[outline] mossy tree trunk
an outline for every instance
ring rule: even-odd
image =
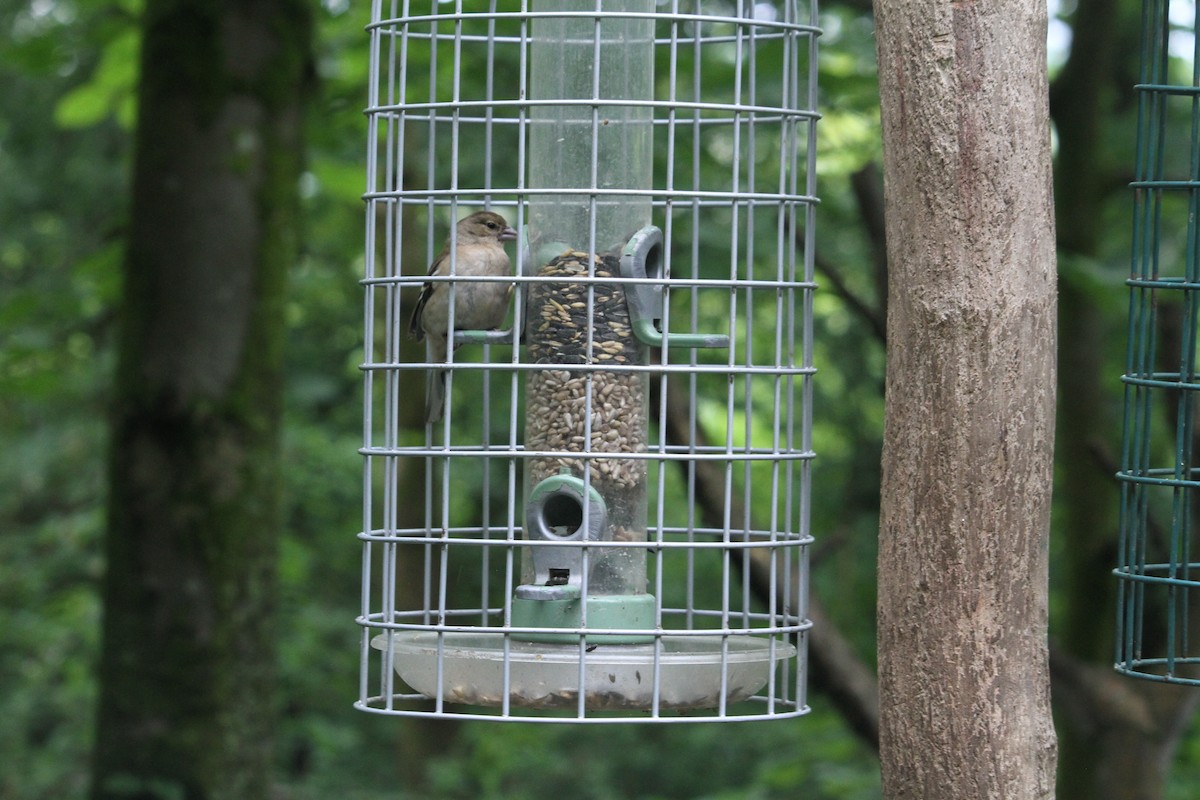
[[[879,561],[880,744],[884,794],[890,800],[1044,799],[1054,797],[1055,739],[1051,721],[1047,641],[1049,528],[1054,424],[1055,348],[1055,264],[1046,68],[1046,5],[1038,0],[1008,0],[998,3],[932,3],[919,0],[879,0],[875,2],[884,147],[889,275],[887,370]]]
[[[296,251],[303,98],[311,59],[310,8],[304,0],[148,0],[144,20],[138,126],[111,444],[103,640],[93,798],[263,798],[270,795],[275,663],[276,552],[280,525],[280,431],[285,276]]]

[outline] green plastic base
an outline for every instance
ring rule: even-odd
[[[615,595],[589,596],[587,600],[587,626],[588,630],[603,629],[646,629],[648,634],[587,634],[587,642],[597,644],[640,644],[654,642],[655,599],[651,594],[637,595]],[[568,599],[541,600],[516,597],[512,601],[512,623],[514,627],[543,628],[581,628],[582,601],[576,598]],[[577,644],[580,638],[577,634],[554,633],[514,633],[512,638],[531,642]]]

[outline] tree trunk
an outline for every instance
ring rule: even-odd
[[[889,265],[888,362],[879,565],[879,627],[881,759],[885,797],[948,800],[1054,797],[1055,742],[1050,714],[1047,639],[1048,538],[1054,426],[1055,259],[1046,76],[1046,6],[1033,0],[986,4],[891,1],[875,3],[883,122]]]
[[[269,796],[274,715],[275,565],[279,526],[279,433],[282,389],[283,293],[286,271],[294,257],[302,132],[301,105],[310,59],[309,5],[299,0],[150,0],[145,11],[138,129],[111,447],[107,571],[102,590],[105,610],[93,798],[261,798]]]
[[[1120,406],[1103,384],[1114,376],[1104,374],[1106,355],[1123,330],[1088,293],[1078,270],[1063,269],[1060,279],[1060,362],[1071,366],[1059,374],[1060,408],[1057,459],[1062,466],[1056,489],[1062,519],[1057,528],[1067,553],[1061,579],[1066,601],[1056,637],[1072,654],[1106,662],[1112,661],[1116,584],[1110,572],[1116,561],[1117,490],[1097,492],[1097,482],[1111,483],[1116,464],[1104,464],[1095,455],[1098,449],[1116,453],[1120,435]],[[1051,89],[1051,107],[1060,144],[1056,169],[1056,208],[1058,247],[1065,266],[1077,258],[1086,263],[1098,258],[1105,221],[1104,206],[1113,199],[1105,189],[1121,182],[1106,166],[1113,162],[1101,125],[1116,115],[1114,79],[1122,74],[1118,67],[1122,21],[1137,35],[1137,19],[1122,11],[1118,0],[1081,0],[1073,18],[1073,52]]]

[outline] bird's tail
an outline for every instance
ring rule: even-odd
[[[427,374],[426,391],[426,422],[430,424],[436,423],[442,419],[445,402],[445,392],[446,370],[432,370]]]
[[[442,369],[429,370],[426,379],[426,423],[436,423],[442,419],[446,396],[446,370]],[[437,336],[429,336],[429,357],[435,364],[447,361],[446,343]]]

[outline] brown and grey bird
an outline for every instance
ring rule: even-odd
[[[498,328],[505,320],[512,288],[510,283],[458,280],[425,283],[410,321],[409,332],[419,341],[429,336],[431,361],[447,361],[449,308],[453,283],[454,324],[455,330],[488,330]],[[502,243],[517,238],[517,233],[500,214],[482,210],[457,222],[454,238],[454,276],[460,278],[507,275],[511,270],[511,263]],[[426,421],[432,423],[441,419],[445,400],[445,370],[435,370],[428,376],[426,394]],[[451,267],[449,238],[430,268],[429,275],[449,276]]]

